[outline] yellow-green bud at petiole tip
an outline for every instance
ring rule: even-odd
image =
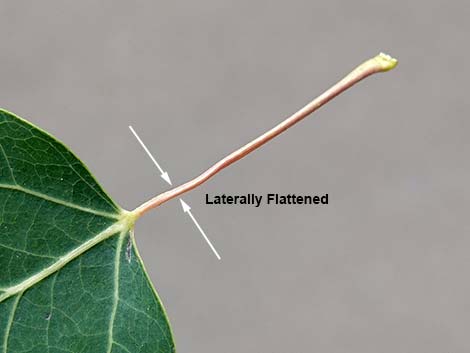
[[[381,53],[372,59],[375,61],[380,65],[381,71],[388,71],[392,69],[398,64],[398,60],[385,53]]]

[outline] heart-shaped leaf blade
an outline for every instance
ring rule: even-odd
[[[134,216],[116,205],[103,190],[80,160],[65,146],[50,135],[11,113],[0,109],[0,344],[1,352],[99,353],[122,352],[174,352],[174,344],[170,327],[163,307],[148,278],[136,248],[132,231]]]

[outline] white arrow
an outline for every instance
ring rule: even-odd
[[[165,180],[168,184],[172,185],[172,183],[169,176],[167,172],[163,171],[163,170],[157,162],[153,156],[143,142],[135,131],[132,126],[129,126],[129,128],[136,138],[143,148],[155,165],[159,170],[161,174],[161,178]]]
[[[198,229],[203,236],[210,247],[218,259],[218,260],[222,260],[220,256],[202,229],[194,217],[191,212],[191,207],[181,199],[180,200],[181,204],[184,212],[187,213],[195,224]]]

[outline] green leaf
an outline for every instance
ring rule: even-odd
[[[0,110],[0,352],[101,353],[120,352],[174,352],[174,344],[170,327],[163,307],[148,277],[136,247],[133,234],[135,216],[116,205],[104,191],[84,165],[67,147],[45,132],[7,111]]]

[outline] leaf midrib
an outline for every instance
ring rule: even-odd
[[[0,288],[3,293],[0,296],[0,303],[12,296],[16,294],[24,291],[33,286],[45,278],[59,270],[71,261],[79,256],[94,246],[108,238],[116,234],[120,234],[127,231],[132,227],[132,213],[123,213],[119,221],[115,223],[82,244],[62,256],[54,263],[15,285],[7,288]]]

